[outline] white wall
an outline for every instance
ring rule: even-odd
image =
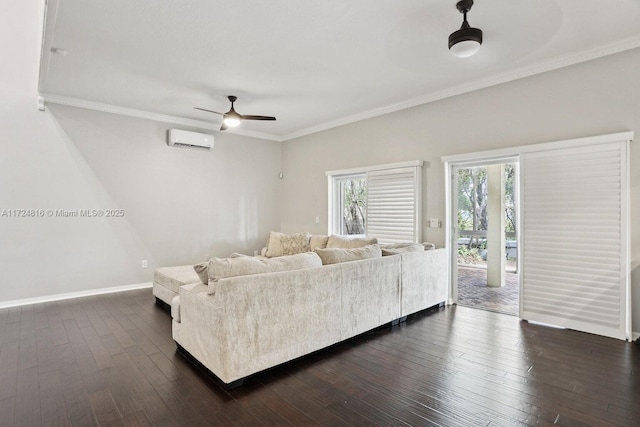
[[[281,230],[285,232],[307,230],[318,232],[327,232],[327,182],[324,171],[420,159],[427,161],[423,186],[423,238],[440,246],[444,245],[444,230],[426,228],[428,218],[445,218],[444,174],[441,156],[605,134],[631,130],[640,136],[640,81],[632,70],[640,69],[640,48],[630,51],[459,96],[295,139],[284,143],[282,157],[284,180],[282,205],[287,207],[282,213]],[[640,176],[640,148],[635,141],[631,147],[631,234],[632,282],[634,313],[634,331],[640,331]],[[314,216],[320,216],[321,224],[314,224]]]
[[[263,246],[270,230],[279,228],[280,218],[279,202],[281,143],[216,133],[215,148],[209,152],[173,148],[166,145],[166,131],[172,125],[61,106],[48,106],[44,113],[36,109],[38,53],[38,21],[35,2],[11,1],[10,13],[6,4],[0,16],[0,44],[6,56],[0,71],[0,140],[3,148],[0,157],[0,210],[25,209],[63,210],[90,209],[124,209],[123,218],[73,218],[55,217],[33,218],[0,216],[0,302],[149,282],[155,267],[191,263],[212,256],[223,256],[235,251],[250,253]],[[148,260],[148,269],[141,269],[142,259]]]

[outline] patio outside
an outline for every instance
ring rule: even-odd
[[[491,287],[487,286],[487,280],[486,269],[479,266],[469,266],[462,264],[458,264],[458,304],[464,306],[518,316],[519,312],[519,276],[515,271],[507,272],[505,279],[505,285],[502,287]]]
[[[504,172],[498,173],[498,179],[503,182],[498,187],[498,191],[502,193],[502,202],[494,206],[493,215],[502,215],[500,206],[504,205],[504,218],[495,223],[504,225],[504,234],[502,237],[504,245],[504,258],[498,257],[504,261],[504,286],[488,285],[487,266],[487,232],[490,220],[489,183],[487,167],[478,167],[459,169],[458,176],[458,304],[474,308],[483,309],[513,315],[519,315],[519,278],[517,270],[516,217],[515,198],[515,167],[511,164],[504,164]],[[501,225],[497,232],[503,229]],[[502,271],[501,267],[496,271]]]

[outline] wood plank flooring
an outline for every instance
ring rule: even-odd
[[[511,316],[454,306],[418,314],[399,326],[380,328],[363,336],[249,378],[242,387],[226,392],[175,351],[169,314],[155,305],[149,289],[0,310],[0,426],[369,426],[486,426],[541,425],[583,426],[640,426],[640,345],[581,333],[529,324]]]

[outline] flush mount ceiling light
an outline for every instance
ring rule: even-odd
[[[482,43],[483,34],[480,29],[470,27],[470,26],[467,20],[467,14],[473,5],[473,0],[461,0],[456,5],[457,8],[464,16],[462,25],[460,29],[452,33],[449,37],[449,49],[454,56],[462,58],[470,57],[478,51]]]

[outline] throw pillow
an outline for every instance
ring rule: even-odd
[[[345,262],[382,257],[381,248],[377,245],[368,245],[357,248],[334,248],[316,249],[316,252],[322,260],[323,265],[335,264]]]
[[[336,235],[329,236],[326,248],[356,248],[376,244],[378,243],[377,238],[347,237],[345,236]]]
[[[403,243],[399,244],[386,245],[382,246],[381,247],[382,256],[386,256],[399,254],[409,252],[422,252],[425,250],[423,245],[419,243]]]
[[[209,262],[204,262],[194,265],[193,267],[195,271],[199,277],[202,282],[202,283],[207,284],[209,279],[208,276],[208,268]]]
[[[293,255],[274,258],[241,257],[235,258],[212,258],[208,263],[208,293],[213,294],[218,281],[223,278],[248,275],[310,268],[322,266],[322,262],[319,256],[313,252],[307,252]]]
[[[300,233],[287,235],[282,233],[271,231],[267,245],[266,256],[270,258],[273,257],[277,257],[287,255],[292,255],[305,252],[310,252],[311,250],[309,242],[310,240],[310,233]]]
[[[208,275],[208,271],[209,261],[200,263],[193,266],[195,271],[202,282],[202,283],[207,284],[209,279]],[[248,257],[248,255],[237,253],[231,253],[230,258]]]
[[[310,240],[310,247],[311,251],[313,251],[318,248],[322,249],[326,248],[328,242],[329,236],[325,235],[311,235]]]
[[[435,249],[435,244],[427,242],[423,242],[422,244],[424,248],[425,251],[431,250]]]

